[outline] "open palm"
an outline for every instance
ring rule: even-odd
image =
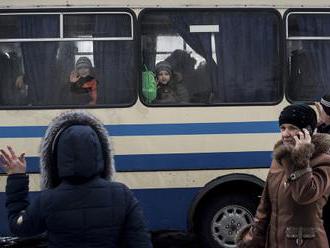
[[[14,150],[9,146],[7,146],[8,152],[2,149],[0,149],[1,154],[0,157],[0,165],[5,171],[8,175],[13,174],[21,173],[25,173],[26,171],[26,164],[25,155],[23,152],[18,158],[16,155]]]

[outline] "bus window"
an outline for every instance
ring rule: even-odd
[[[113,37],[122,38],[126,37],[128,39],[133,37],[132,21],[130,15],[121,13],[112,13],[107,15],[95,14],[65,14],[63,22],[64,22],[64,37],[67,38],[97,37]],[[118,28],[107,28],[110,22],[113,26]]]
[[[179,82],[189,91],[189,101],[172,101],[171,104],[197,105],[204,104],[208,105],[227,104],[259,104],[264,103],[269,104],[277,102],[281,99],[280,18],[277,12],[266,10],[188,10],[179,9],[169,10],[150,9],[141,13],[142,59],[147,68],[155,72],[158,90],[156,99],[150,105],[159,104],[163,87],[159,82],[156,70],[157,64],[163,60],[169,63],[174,77],[169,82],[168,91],[175,90]]]
[[[328,65],[330,56],[330,44],[329,40],[330,36],[330,13],[324,12],[320,13],[316,12],[299,12],[293,11],[286,14],[286,32],[287,58],[289,65],[289,80],[286,91],[286,95],[290,101],[305,101],[309,102],[318,101],[324,94],[324,92],[329,92],[330,88],[330,69]]]
[[[0,68],[1,82],[0,107],[48,107],[101,106],[118,106],[129,105],[135,102],[137,81],[135,59],[136,59],[135,38],[133,34],[133,17],[129,12],[89,13],[73,13],[68,12],[44,14],[40,13],[26,15],[13,13],[0,15],[1,24],[0,39],[0,63],[4,66]],[[84,67],[88,69],[89,73],[78,73]],[[80,64],[78,69],[77,65],[78,60],[86,62]]]
[[[58,38],[60,34],[60,21],[58,15],[54,14],[40,15],[33,14],[17,15],[5,14],[0,16],[0,39],[5,39],[42,38]]]

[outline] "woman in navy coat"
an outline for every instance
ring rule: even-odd
[[[114,170],[107,132],[102,123],[89,113],[82,111],[70,111],[62,114],[53,120],[47,130],[41,145],[41,184],[42,190],[36,199],[30,203],[28,199],[29,183],[29,178],[26,172],[26,162],[23,154],[18,157],[12,148],[8,146],[8,151],[1,150],[1,163],[8,176],[6,191],[7,198],[6,203],[8,214],[10,229],[13,234],[20,236],[32,236],[48,231],[48,248],[64,248],[68,247],[77,248],[87,247],[112,248],[148,248],[152,247],[141,209],[136,199],[125,185],[112,181]]]

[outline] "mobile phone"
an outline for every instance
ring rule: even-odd
[[[313,135],[314,131],[314,129],[313,131],[310,125],[308,125],[304,128],[307,130],[311,136]]]

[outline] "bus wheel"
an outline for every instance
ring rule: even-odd
[[[253,220],[253,216],[256,210],[258,202],[258,198],[245,195],[230,195],[220,198],[216,198],[209,201],[202,209],[199,216],[199,233],[205,247],[216,248],[236,248],[235,242],[236,236],[239,230],[246,225],[250,224]]]

